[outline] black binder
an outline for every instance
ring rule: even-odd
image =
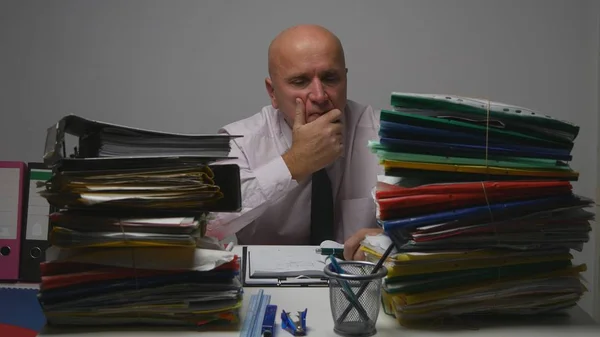
[[[113,170],[126,170],[194,167],[207,166],[214,172],[214,181],[224,196],[215,203],[197,207],[193,210],[175,210],[179,214],[193,214],[209,212],[239,212],[241,208],[241,183],[239,166],[222,161],[234,158],[229,156],[231,140],[240,136],[224,134],[181,134],[142,129],[87,119],[76,115],[69,115],[62,118],[47,130],[43,163],[55,172],[74,171],[94,172],[101,175]],[[75,136],[76,144],[72,149],[67,143],[67,135]],[[85,207],[88,211],[101,209],[105,207],[100,205],[92,207]],[[155,213],[169,214],[169,210],[153,209]],[[55,204],[55,206],[65,209],[74,208]],[[112,211],[120,211],[117,209],[105,209]]]
[[[42,163],[34,162],[27,164],[27,179],[25,179],[23,186],[24,189],[22,205],[22,209],[23,218],[21,230],[21,245],[19,269],[19,280],[22,282],[40,282],[40,263],[45,261],[45,252],[48,247],[48,235],[51,225],[48,215],[57,210],[44,199],[36,194],[36,182],[41,181],[45,181],[51,177],[52,171]]]

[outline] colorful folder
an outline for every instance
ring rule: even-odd
[[[27,177],[26,166],[24,162],[4,161],[0,163],[0,197],[0,281],[17,281],[19,277],[19,269],[21,249],[23,212],[23,200],[24,184]]]

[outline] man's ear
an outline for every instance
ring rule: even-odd
[[[271,78],[267,77],[266,79],[265,77],[265,86],[271,101],[272,106],[276,109],[278,109],[277,99],[276,98],[274,94],[274,89],[273,84]]]

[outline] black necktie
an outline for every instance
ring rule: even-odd
[[[312,189],[311,212],[311,221],[310,244],[313,245],[320,245],[323,240],[333,240],[333,217],[333,194],[330,180],[325,168],[324,168],[312,174]]]

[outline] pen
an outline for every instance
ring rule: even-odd
[[[226,247],[226,251],[232,251],[234,247],[234,242],[230,242]]]
[[[358,298],[351,288],[347,281],[341,279],[340,283],[343,288],[340,289],[345,298],[354,306],[365,322],[369,322],[370,320],[368,314],[364,308],[359,301]],[[340,274],[345,272],[337,262],[334,256],[330,257],[331,265],[336,273]]]
[[[316,253],[323,255],[333,255],[337,258],[343,260],[343,255],[344,249],[342,248],[316,248]]]

